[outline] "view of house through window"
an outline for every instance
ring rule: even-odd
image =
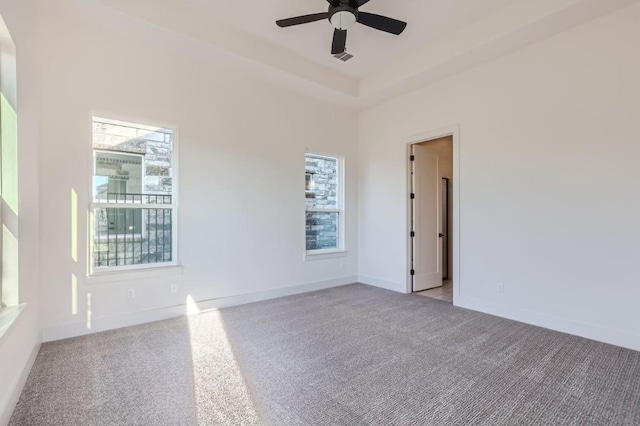
[[[104,119],[93,118],[94,173],[93,182],[93,264],[94,268],[117,267],[151,264],[170,263],[175,260],[174,246],[175,200],[173,194],[173,157],[174,143],[172,130]]]
[[[343,210],[342,204],[340,159],[321,155],[306,153],[305,187],[306,205],[306,251],[341,249],[342,242],[341,234],[342,230]]]

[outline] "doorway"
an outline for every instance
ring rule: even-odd
[[[454,185],[454,135],[449,135],[411,144],[409,161],[410,179],[410,197],[411,213],[410,228],[411,292],[453,303],[453,284],[454,270],[452,260],[454,256],[453,219]]]

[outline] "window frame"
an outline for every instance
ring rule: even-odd
[[[347,252],[346,246],[345,229],[346,219],[345,196],[345,160],[343,156],[327,153],[323,153],[313,150],[306,150],[304,156],[305,178],[305,191],[302,193],[305,194],[305,217],[307,212],[334,213],[338,213],[338,248],[306,250],[306,221],[305,219],[304,244],[305,249],[304,254],[304,260],[318,260],[346,256]],[[306,188],[306,175],[308,174],[306,166],[307,155],[335,160],[337,163],[337,184],[336,209],[326,209],[320,208],[308,209],[306,206],[306,194],[310,192]]]
[[[155,270],[176,267],[180,267],[178,256],[178,246],[179,182],[178,127],[171,123],[162,123],[152,120],[145,119],[107,118],[113,114],[94,113],[89,116],[89,132],[91,163],[90,169],[88,238],[87,276],[91,277],[130,272]],[[139,202],[122,203],[112,202],[108,203],[96,201],[94,190],[94,182],[96,162],[96,152],[117,152],[93,147],[93,126],[95,122],[118,125],[152,131],[163,129],[171,130],[172,134],[171,176],[172,180],[171,204],[151,204]],[[108,266],[96,267],[94,263],[95,243],[95,210],[109,208],[138,209],[162,209],[171,210],[172,217],[171,242],[171,261],[167,262],[148,263],[132,265]],[[142,178],[146,177],[146,171],[143,162],[142,167]],[[136,155],[145,156],[141,154],[122,152],[123,155]],[[134,235],[144,236],[144,226],[143,233]]]

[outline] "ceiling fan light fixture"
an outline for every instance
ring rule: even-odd
[[[345,56],[346,52],[347,30],[352,27],[357,23],[381,31],[396,35],[400,35],[405,29],[408,23],[385,16],[359,11],[359,8],[370,0],[327,0],[329,4],[328,11],[324,12],[293,17],[276,21],[277,26],[283,28],[315,22],[327,19],[334,28],[333,39],[331,45],[331,54],[342,60]]]
[[[349,11],[337,11],[331,16],[330,21],[333,27],[338,30],[347,30],[355,24],[357,20],[356,15]]]

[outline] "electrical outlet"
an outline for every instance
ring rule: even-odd
[[[128,299],[134,299],[135,297],[135,293],[134,289],[128,289],[127,295],[128,297]]]
[[[339,264],[339,268],[342,269],[344,269],[344,262],[340,262]]]
[[[178,284],[172,284],[171,287],[171,293],[173,294],[177,294],[178,292]]]
[[[500,293],[504,293],[504,284],[502,283],[498,283],[497,286],[497,291]]]

